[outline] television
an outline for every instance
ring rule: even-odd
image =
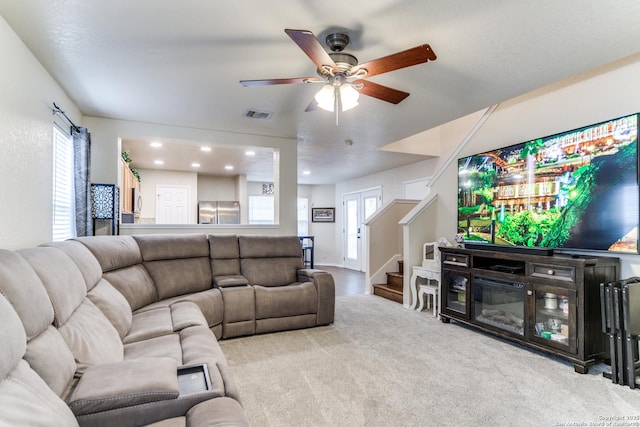
[[[638,171],[638,113],[626,116],[458,159],[458,234],[462,236],[466,246],[479,247],[473,243],[505,250],[509,248],[522,251],[528,248],[545,250],[564,249],[638,253],[638,225],[640,221]]]

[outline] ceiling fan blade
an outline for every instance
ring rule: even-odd
[[[252,80],[241,80],[240,82],[244,87],[273,85],[286,84],[312,83],[317,82],[323,82],[325,81],[318,78],[310,77],[304,77],[302,78],[290,78],[274,79]]]
[[[285,31],[296,44],[302,49],[318,68],[322,68],[324,66],[329,66],[336,71],[337,67],[335,63],[312,32],[305,30],[284,29]]]
[[[428,44],[426,44],[381,58],[363,63],[356,66],[349,72],[353,76],[359,69],[367,69],[366,77],[369,77],[380,74],[430,61],[436,60],[436,55]]]
[[[316,110],[318,106],[318,104],[314,97],[305,110],[305,112],[311,112]]]
[[[379,84],[364,80],[355,80],[353,85],[358,85],[362,84],[363,88],[357,89],[359,93],[395,104],[399,103],[409,96],[409,93],[387,87]]]

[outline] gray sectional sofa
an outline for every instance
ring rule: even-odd
[[[246,236],[191,234],[87,237],[16,251],[0,250],[0,425],[67,426],[131,426],[152,425],[157,427],[248,426],[232,376],[217,339],[331,324],[334,318],[335,291],[332,275],[320,270],[304,269],[299,239],[295,236]]]

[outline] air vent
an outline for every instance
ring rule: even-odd
[[[256,119],[260,119],[267,120],[273,117],[273,113],[269,112],[254,110],[247,110],[245,113],[245,117]]]

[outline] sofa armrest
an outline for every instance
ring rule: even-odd
[[[179,391],[177,372],[177,362],[170,358],[143,358],[138,359],[91,366],[82,376],[67,401],[74,414],[78,416],[165,400],[178,399]]]
[[[297,274],[298,282],[312,282],[316,288],[318,296],[317,325],[325,325],[334,322],[335,304],[335,283],[332,275],[325,271],[317,269],[298,269]]]
[[[84,373],[66,400],[81,427],[133,427],[150,424],[161,420],[184,416],[193,407],[202,402],[222,397],[215,379],[210,374],[209,369],[219,369],[205,364],[178,367],[175,359],[159,357],[134,359],[113,363],[92,366]]]

